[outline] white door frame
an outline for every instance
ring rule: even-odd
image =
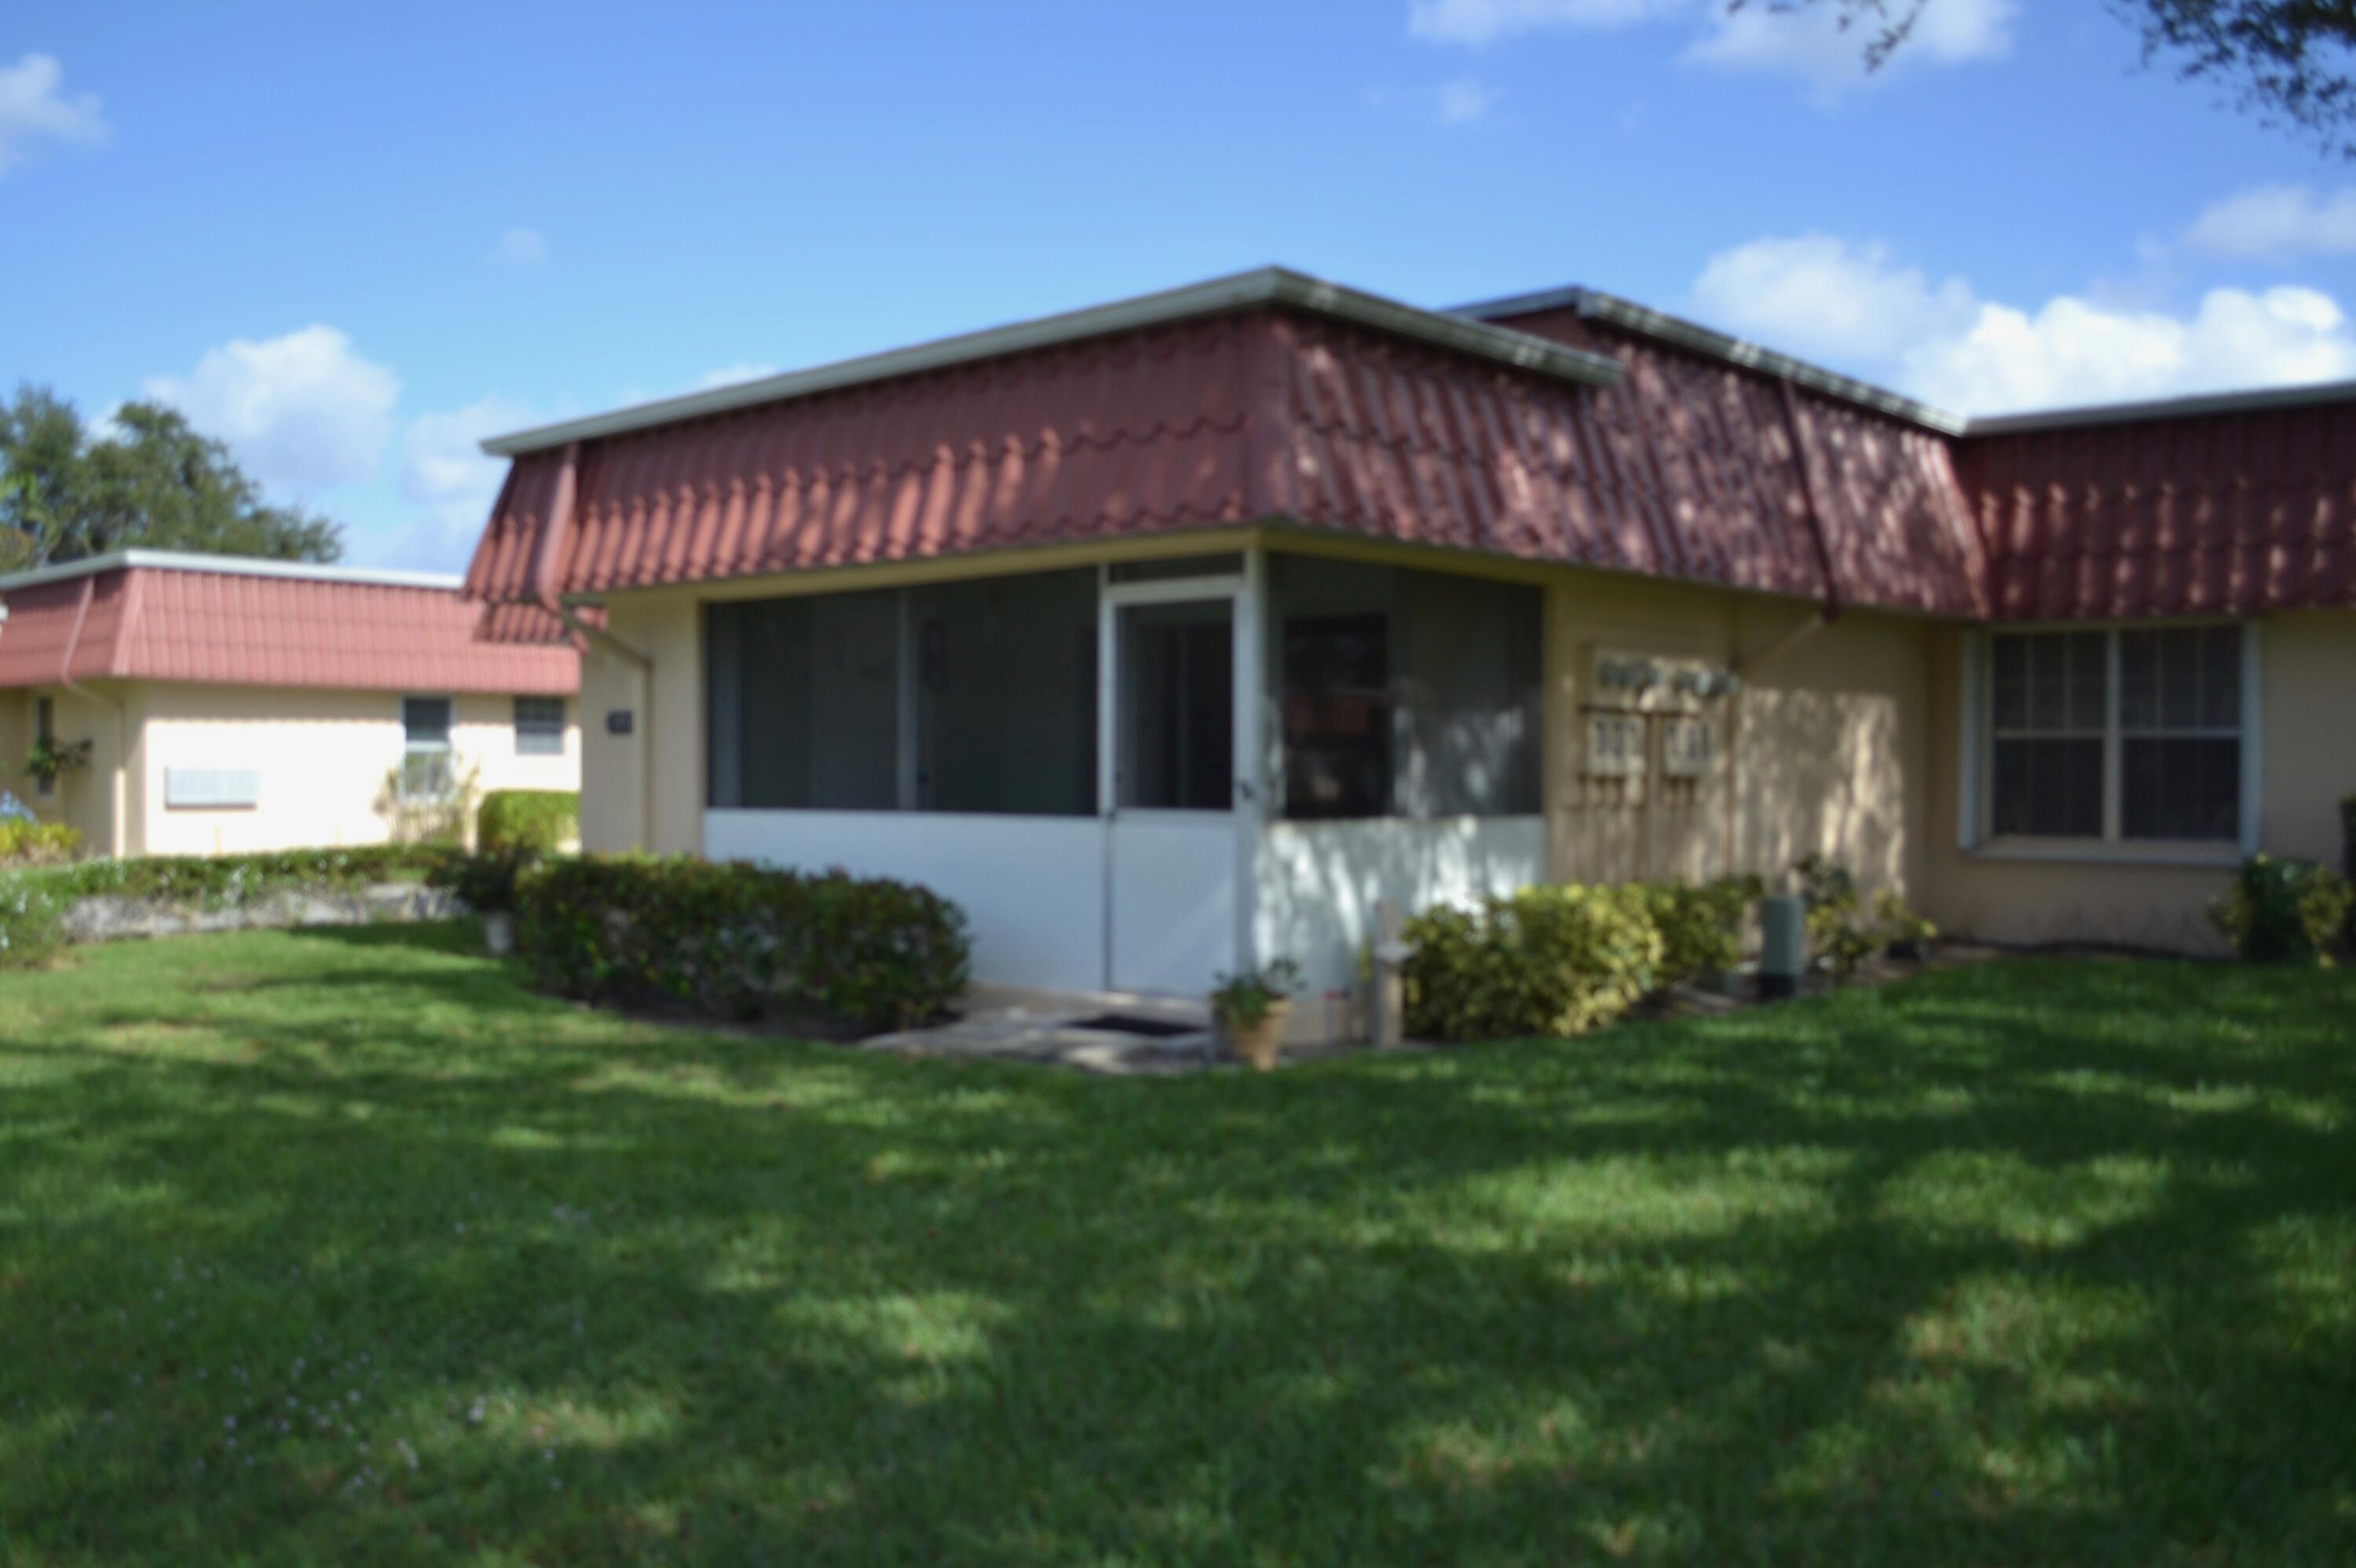
[[[1121,810],[1119,801],[1120,612],[1134,605],[1225,602],[1229,607],[1233,637],[1233,815],[1235,821],[1235,963],[1250,965],[1257,900],[1253,882],[1263,806],[1260,762],[1262,637],[1260,610],[1266,591],[1262,552],[1254,546],[1243,551],[1243,571],[1129,582],[1114,582],[1111,563],[1099,564],[1098,802],[1105,836],[1105,890],[1101,900],[1107,990],[1117,989],[1114,880],[1120,873],[1111,831]],[[1195,819],[1203,813],[1162,813],[1139,808],[1127,813],[1134,818],[1165,815]]]

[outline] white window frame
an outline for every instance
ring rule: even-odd
[[[404,694],[400,700],[400,720],[403,732],[402,761],[398,774],[398,792],[402,801],[423,804],[449,800],[455,788],[455,732],[457,721],[456,704],[453,696],[432,694]],[[443,704],[447,714],[444,738],[440,742],[420,742],[412,737],[408,709],[412,702],[437,702]],[[410,765],[412,757],[435,755],[443,759],[442,789],[430,795],[412,791]]]
[[[2256,620],[2213,616],[2141,621],[2029,623],[1965,634],[1961,671],[1957,837],[1959,848],[1991,858],[2093,859],[2165,864],[2230,864],[2258,850],[2263,844],[2262,677],[2260,624]],[[2138,729],[2134,738],[2233,735],[2241,745],[2237,833],[2227,840],[2129,839],[2123,832],[2123,756],[2128,732],[2122,726],[2120,634],[2193,629],[2233,625],[2240,631],[2241,683],[2239,729]],[[1995,644],[1998,636],[2075,632],[2104,633],[2105,654],[2102,834],[2098,838],[1996,835],[1994,830],[1995,748],[2000,734],[1995,723]],[[2009,737],[2091,738],[2091,731],[2001,731]]]
[[[512,699],[513,741],[518,757],[539,756],[562,756],[565,753],[569,715],[564,698],[541,695],[517,695]],[[524,705],[546,703],[554,705],[555,714],[552,747],[526,748],[525,741],[527,731],[524,716]],[[550,738],[543,731],[536,730],[529,732],[543,741]]]

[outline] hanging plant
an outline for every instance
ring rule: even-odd
[[[71,742],[60,742],[52,739],[37,741],[23,771],[46,786],[52,785],[59,777],[89,766],[93,743],[88,739]]]

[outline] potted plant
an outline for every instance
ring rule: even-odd
[[[1220,975],[1209,998],[1210,1011],[1219,1030],[1235,1051],[1258,1072],[1271,1070],[1279,1060],[1285,1024],[1291,1006],[1290,992],[1301,986],[1302,976],[1297,963],[1281,957],[1261,967]]]
[[[1886,953],[1893,959],[1907,962],[1927,963],[1933,959],[1938,929],[1933,923],[1910,910],[1894,891],[1883,890],[1875,901],[1876,923],[1884,940]]]
[[[47,789],[52,787],[60,776],[85,767],[91,761],[92,742],[87,739],[71,742],[61,742],[47,737],[37,741],[27,759],[23,771]]]
[[[517,891],[519,880],[536,857],[518,851],[496,851],[470,856],[455,856],[434,869],[429,880],[434,887],[451,893],[482,919],[487,948],[495,956],[504,956],[515,950]]]

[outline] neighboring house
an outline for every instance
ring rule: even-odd
[[[2208,945],[2203,909],[2244,854],[2337,855],[2337,798],[2356,786],[2356,384],[1972,422],[1605,295],[1578,289],[1436,314],[1275,270],[547,427],[485,443],[515,461],[469,573],[471,597],[569,615],[587,636],[585,841],[919,879],[969,910],[980,979],[1024,986],[1191,992],[1237,963],[1295,955],[1322,989],[1351,982],[1379,899],[1417,906],[1550,879],[1700,878],[1826,853],[1956,929],[1996,939]]]
[[[464,786],[575,789],[582,758],[573,710],[580,657],[552,617],[524,614],[505,645],[476,638],[481,610],[462,601],[456,578],[134,549],[0,578],[0,781],[45,817],[72,823],[94,854],[203,854],[383,841],[419,808]],[[24,771],[40,740],[89,747],[88,763],[45,784]]]

